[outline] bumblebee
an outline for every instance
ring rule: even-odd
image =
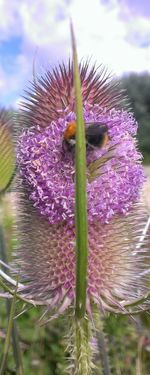
[[[108,143],[109,139],[108,134],[108,130],[106,125],[99,122],[96,122],[92,123],[86,123],[86,128],[85,132],[86,136],[86,141],[87,147],[92,148],[99,148],[103,147]],[[71,122],[70,121],[64,133],[64,139],[66,143],[72,147],[75,145],[76,127],[76,122],[74,121]]]

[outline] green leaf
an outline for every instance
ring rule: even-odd
[[[9,186],[12,180],[14,174],[15,168],[15,156],[14,149],[11,132],[10,129],[10,119],[6,112],[2,109],[0,112],[0,193],[3,193]]]
[[[85,127],[83,117],[82,101],[81,88],[80,75],[78,65],[77,53],[76,49],[74,33],[72,23],[71,25],[72,48],[73,54],[74,78],[75,97],[76,109],[76,119],[77,123],[76,140],[75,164],[76,176],[76,181],[75,185],[76,193],[76,254],[77,258],[76,273],[76,317],[80,318],[84,317],[86,309],[86,298],[87,276],[87,261],[88,251],[87,228],[87,208],[86,185],[86,152],[85,131]]]

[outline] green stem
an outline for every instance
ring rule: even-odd
[[[90,334],[89,323],[87,318],[86,317],[79,320],[77,318],[75,321],[75,346],[74,353],[75,359],[74,363],[75,363],[74,375],[90,375],[92,371],[91,351]]]
[[[143,336],[142,335],[139,339],[138,344],[138,354],[136,362],[136,375],[142,375],[142,350],[144,342],[145,337]]]
[[[16,374],[19,375],[23,375],[23,368],[22,363],[21,352],[19,342],[17,326],[16,322],[14,320],[12,328],[12,341],[14,358],[16,365]],[[0,223],[0,256],[3,262],[7,263],[7,254],[6,249],[5,242],[2,225]],[[7,299],[6,301],[6,305],[7,315],[9,318],[11,309],[11,304],[10,300]],[[5,268],[3,265],[4,270],[5,272]]]
[[[16,294],[15,293],[11,304],[11,305],[9,318],[7,332],[4,347],[4,351],[1,365],[0,370],[0,375],[4,375],[6,372],[6,367],[8,354],[10,343],[11,335],[13,326],[13,322],[15,311]],[[18,283],[17,283],[16,287],[15,292],[17,291]]]
[[[14,292],[15,294],[14,290],[13,290],[6,285],[5,282],[4,283],[0,277],[0,284],[5,291],[11,295],[14,296]],[[32,303],[32,304],[34,303],[30,300],[27,300],[24,298],[20,296],[21,295],[16,293],[16,295],[17,299],[18,299],[23,302],[28,303]]]
[[[81,86],[77,55],[73,28],[71,23],[72,50],[73,52],[74,78],[75,95],[76,103],[76,119],[77,123],[76,140],[75,164],[76,176],[76,187],[75,185],[76,193],[76,252],[77,256],[76,273],[76,309],[75,313],[77,318],[81,318],[85,316],[86,306],[86,298],[87,276],[87,261],[88,251],[87,228],[87,208],[86,185],[86,152],[85,133],[85,129],[83,117],[82,103]]]

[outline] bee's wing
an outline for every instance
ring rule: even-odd
[[[102,168],[105,164],[108,161],[114,157],[113,152],[116,146],[111,146],[113,147],[110,147],[107,153],[99,158],[95,160],[89,164],[87,170],[87,174],[89,182],[92,182],[96,178],[103,174],[103,172]]]

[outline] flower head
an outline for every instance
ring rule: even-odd
[[[76,120],[73,81],[73,69],[69,62],[68,68],[63,65],[56,69],[52,73],[48,72],[45,77],[37,80],[34,84],[33,90],[29,95],[22,115],[23,131],[19,139],[17,150],[17,157],[19,169],[18,204],[21,216],[20,225],[20,248],[17,260],[22,277],[26,282],[22,292],[25,296],[33,299],[37,302],[63,309],[74,303],[75,293],[75,230],[74,221],[75,199],[74,177],[75,173],[74,158],[74,147],[68,147],[64,142],[64,134],[69,123]],[[141,156],[137,149],[135,138],[137,126],[132,114],[123,108],[122,93],[102,69],[99,74],[94,66],[90,71],[87,63],[80,66],[85,126],[87,130],[89,124],[104,124],[107,130],[108,142],[102,147],[87,147],[87,189],[89,232],[88,284],[87,297],[87,310],[90,311],[90,303],[92,299],[103,308],[112,309],[122,309],[124,304],[142,295],[147,292],[146,277],[148,266],[146,262],[147,246],[145,241],[142,245],[140,241],[146,222],[146,214],[140,199],[140,192],[144,180],[143,169],[141,165]]]

